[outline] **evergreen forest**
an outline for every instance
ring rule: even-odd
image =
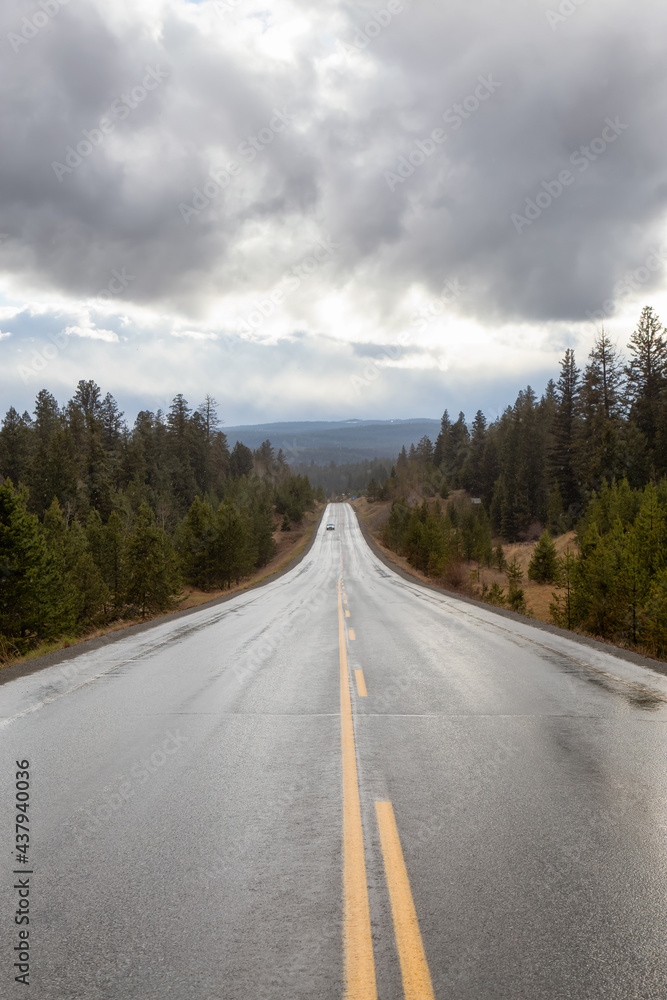
[[[216,401],[209,395],[194,411],[179,393],[167,413],[142,411],[128,428],[114,398],[92,381],[80,381],[72,398],[62,408],[47,389],[37,393],[33,415],[9,407],[0,430],[0,656],[6,658],[62,636],[78,636],[88,628],[124,618],[134,619],[170,609],[185,584],[204,590],[225,589],[268,563],[275,551],[275,529],[291,530],[324,494],[313,490],[306,476],[292,474],[281,452],[276,453],[268,440],[254,451],[237,441],[231,450],[219,424]]]

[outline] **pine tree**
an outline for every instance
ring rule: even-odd
[[[77,593],[72,581],[72,573],[79,557],[85,550],[85,543],[78,531],[69,525],[64,511],[55,496],[43,517],[42,532],[47,547],[49,574],[57,583],[57,588],[52,597],[52,605],[61,629],[72,632],[77,624],[78,616]]]
[[[574,589],[577,563],[577,559],[568,547],[564,556],[558,560],[556,583],[559,593],[552,593],[553,602],[549,605],[552,621],[557,625],[572,630],[575,622],[574,599]]]
[[[621,553],[611,534],[603,537],[594,522],[581,540],[581,551],[575,575],[573,600],[575,620],[587,631],[605,638],[610,638],[623,628],[626,607],[623,595],[619,587],[619,573],[621,566]]]
[[[207,590],[213,585],[215,578],[215,557],[217,537],[217,530],[214,513],[209,504],[196,496],[177,532],[177,549],[181,562],[184,579],[192,586]]]
[[[426,434],[420,440],[417,445],[415,450],[417,459],[425,465],[433,462],[434,449],[433,444]]]
[[[651,577],[649,567],[642,557],[641,546],[636,527],[632,526],[629,530],[625,530],[619,519],[614,527],[609,542],[618,554],[618,567],[615,582],[622,611],[622,619],[619,623],[627,640],[636,645],[640,638],[639,634],[641,611],[650,589]]]
[[[433,464],[440,469],[445,458],[445,449],[449,438],[449,434],[451,427],[451,422],[447,409],[445,409],[441,421],[440,430],[435,445],[434,449]]]
[[[494,582],[491,587],[487,589],[485,583],[482,588],[482,599],[487,603],[497,606],[502,607],[506,605],[507,599],[504,591],[497,582]]]
[[[646,471],[650,472],[650,465],[657,463],[659,472],[665,472],[667,463],[664,456],[656,454],[655,444],[661,423],[661,414],[664,409],[667,383],[667,343],[660,320],[651,307],[645,306],[642,311],[638,325],[628,344],[631,359],[626,368],[627,385],[626,389],[627,399],[630,409],[630,416],[645,438],[648,467]]]
[[[101,516],[97,510],[92,510],[87,519],[85,527],[87,546],[97,568],[102,572],[104,544],[104,525]]]
[[[568,348],[561,364],[561,373],[557,386],[557,403],[553,426],[554,442],[551,458],[553,477],[559,488],[565,509],[578,512],[581,495],[581,485],[578,471],[579,415],[579,371],[576,366],[574,351]]]
[[[252,451],[238,440],[231,452],[229,466],[231,476],[236,479],[250,475],[253,470],[253,458]]]
[[[499,474],[499,445],[498,422],[494,422],[487,430],[481,465],[481,477],[480,496],[486,509],[490,511],[493,495],[494,487]]]
[[[29,504],[32,510],[41,516],[50,504],[54,496],[73,511],[76,507],[77,495],[77,469],[73,438],[68,432],[55,398],[45,390],[41,390],[36,398],[34,429],[35,441],[27,477],[29,492]]]
[[[122,606],[125,588],[127,539],[122,520],[118,512],[113,510],[102,532],[100,559],[99,567],[110,594],[110,598],[114,608],[118,609]]]
[[[618,353],[603,329],[596,337],[583,377],[581,391],[581,413],[584,424],[581,440],[581,449],[585,478],[588,485],[598,489],[603,479],[610,480],[623,474],[622,425],[622,368]]]
[[[100,511],[104,519],[108,518],[112,508],[112,489],[108,455],[103,446],[103,407],[100,388],[93,380],[81,380],[73,397],[65,409],[67,428],[76,453],[79,478],[83,486],[77,498],[77,511],[85,516],[85,512],[90,508]]]
[[[516,541],[521,531],[529,523],[529,512],[527,508],[527,497],[522,492],[518,483],[519,461],[518,450],[521,431],[519,424],[519,413],[518,408],[507,407],[500,421],[499,434],[501,441],[499,460],[498,476],[494,484],[491,506],[492,521],[497,531],[507,540]]]
[[[217,413],[218,401],[208,393],[203,401],[197,409],[203,419],[206,431],[206,441],[210,445],[218,428],[219,420]]]
[[[217,555],[216,564],[221,580],[227,587],[231,587],[232,582],[238,583],[240,579],[250,571],[253,562],[250,550],[250,540],[247,522],[240,512],[232,502],[222,501],[216,516],[217,522]]]
[[[271,492],[269,487],[254,480],[255,485],[249,487],[249,505],[250,523],[255,567],[264,567],[276,553],[276,545],[273,534],[274,528],[273,508]]]
[[[480,497],[484,489],[484,470],[483,466],[485,449],[487,441],[487,421],[482,411],[478,410],[473,421],[469,452],[462,474],[463,486],[475,497]]]
[[[641,612],[641,620],[640,631],[644,640],[654,654],[663,659],[667,658],[667,569],[663,569],[653,580],[643,608]]]
[[[648,573],[650,577],[656,576],[667,564],[667,507],[664,502],[661,503],[658,489],[654,483],[649,483],[644,489],[633,525],[633,529],[637,539],[638,551],[638,557]]]
[[[205,496],[211,491],[212,482],[210,446],[208,441],[206,424],[201,412],[197,411],[192,414],[187,427],[188,450],[195,490],[198,495]]]
[[[166,449],[168,456],[169,482],[170,490],[176,502],[179,514],[184,515],[196,496],[196,483],[193,465],[193,456],[191,426],[191,410],[181,392],[173,400],[167,419]]]
[[[54,633],[60,626],[53,603],[55,581],[50,571],[46,548],[37,517],[27,512],[25,491],[16,492],[9,479],[0,488],[0,638],[20,651],[24,651],[39,640]]]
[[[123,414],[119,409],[117,402],[111,394],[107,392],[99,408],[99,417],[101,428],[101,438],[103,447],[106,453],[115,457],[121,445],[123,434]]]
[[[220,497],[223,487],[224,481],[229,474],[230,456],[226,435],[220,431],[216,431],[212,438],[209,453],[209,460],[211,479],[211,487]],[[280,452],[275,460],[279,470],[278,476],[282,472],[290,473],[284,459]]]
[[[558,576],[558,559],[555,546],[547,531],[544,531],[539,540],[533,552],[528,570],[528,578],[539,583],[554,583]]]
[[[21,417],[14,407],[10,406],[3,421],[0,431],[0,473],[17,485],[25,484],[29,466],[33,438],[30,415],[25,413]]]
[[[258,474],[262,478],[272,478],[275,461],[275,452],[269,438],[261,443],[259,447],[253,453],[254,466],[259,470]]]
[[[151,611],[162,611],[169,607],[180,586],[174,553],[169,539],[164,530],[155,525],[152,513],[146,504],[141,504],[136,519],[134,529],[128,541],[127,552],[127,599],[140,607],[142,616]]]
[[[555,483],[549,497],[547,512],[547,529],[551,535],[555,535],[562,534],[565,529],[563,515],[563,506],[562,499],[558,483]]]
[[[464,413],[460,411],[457,420],[451,427],[444,443],[443,471],[449,481],[455,488],[459,488],[461,483],[462,471],[467,459],[470,439]]]
[[[92,621],[99,613],[105,609],[110,597],[109,591],[96,564],[90,551],[84,551],[79,556],[68,578],[75,594],[77,622],[80,627]]]
[[[502,572],[507,568],[507,563],[501,542],[499,541],[493,553],[493,561],[498,570]]]
[[[367,487],[366,494],[368,501],[372,503],[376,501],[379,497],[381,489],[375,478],[376,477],[371,477]]]
[[[523,573],[518,562],[516,554],[511,563],[507,566],[506,573],[508,584],[507,602],[511,610],[526,615],[528,611],[525,598],[525,593],[523,589],[520,585],[523,579]]]

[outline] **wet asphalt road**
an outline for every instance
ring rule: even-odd
[[[391,801],[435,998],[484,1000],[625,1000],[667,997],[667,678],[624,660],[422,588],[395,575],[369,551],[349,506],[331,505],[309,555],[291,572],[263,588],[0,686],[0,842],[4,867],[0,930],[0,995],[95,1000],[247,1000],[342,997],[345,993],[341,717],[338,580],[342,576],[344,622],[377,994],[383,1000],[397,1000],[405,995],[374,803]],[[14,759],[31,760],[31,991],[13,982],[13,794]]]

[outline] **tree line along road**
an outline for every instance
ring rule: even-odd
[[[349,505],[329,505],[311,550],[290,572],[260,588],[119,639],[34,672],[8,671],[0,685],[1,834],[9,887],[14,843],[14,761],[30,761],[31,982],[40,998],[122,1000],[287,998],[537,1000],[624,1000],[667,996],[667,775],[667,677],[620,656],[422,587],[393,573],[369,550]],[[2,996],[23,996],[12,967],[14,897],[4,893]]]

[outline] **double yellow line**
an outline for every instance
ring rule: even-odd
[[[338,590],[341,721],[343,791],[344,895],[344,931],[346,994],[348,1000],[376,1000],[377,996],[368,897],[353,723],[340,580]]]
[[[338,603],[343,794],[343,837],[344,855],[343,878],[344,900],[344,948],[346,1000],[377,1000],[377,994],[366,873],[360,801],[342,599],[342,579],[338,581]],[[387,801],[375,803],[386,877],[388,886],[405,1000],[434,1000],[432,985],[392,805]]]

